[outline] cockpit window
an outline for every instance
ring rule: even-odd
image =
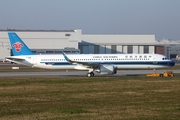
[[[169,60],[169,58],[162,58],[162,60]]]

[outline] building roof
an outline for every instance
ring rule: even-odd
[[[6,28],[8,29],[0,29],[0,31],[6,31],[6,32],[10,31],[23,32],[75,32],[75,30],[34,30],[24,29],[26,30],[22,29],[12,29]]]

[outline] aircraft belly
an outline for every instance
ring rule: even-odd
[[[119,65],[118,64],[117,69],[152,69],[161,68],[165,68],[169,66],[157,65]]]
[[[60,69],[61,70],[66,69],[64,70],[68,69],[71,70],[69,69],[74,69],[74,66],[72,65],[65,65],[61,66],[47,65],[39,65],[35,66],[35,67],[47,69]]]

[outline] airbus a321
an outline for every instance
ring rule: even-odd
[[[171,67],[175,65],[174,61],[170,60],[166,56],[158,54],[65,54],[63,51],[62,54],[50,54],[52,55],[42,54],[38,55],[33,53],[19,37],[15,32],[8,32],[10,43],[12,50],[13,56],[6,56],[5,60],[19,64],[22,64],[31,67],[43,68],[48,69],[57,69],[72,70],[70,69],[79,70],[84,70],[88,71],[87,74],[88,77],[92,77],[94,76],[94,72],[97,72],[101,74],[105,74],[112,75],[117,73],[117,70],[126,69],[154,69]]]

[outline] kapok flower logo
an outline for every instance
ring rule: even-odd
[[[15,47],[16,52],[20,52],[21,51],[21,47],[25,46],[21,43],[19,42],[17,42],[11,45],[14,47]]]

